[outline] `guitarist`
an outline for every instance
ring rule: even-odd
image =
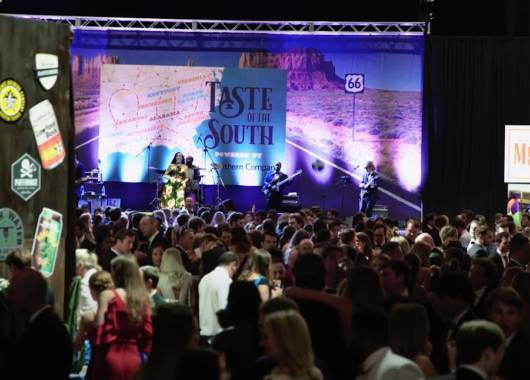
[[[359,206],[360,212],[365,213],[367,217],[371,217],[375,203],[378,197],[379,177],[378,173],[375,170],[375,166],[373,161],[368,161],[365,167],[366,173],[362,176],[362,180],[359,186],[361,190],[360,195],[360,199]]]
[[[79,161],[78,156],[76,151],[75,156],[75,184],[76,202],[76,207],[84,192],[84,185],[83,187],[84,182],[86,182],[85,172],[85,168],[83,164]]]
[[[274,185],[284,180],[288,177],[285,173],[281,172],[281,162],[277,162],[274,169],[268,172],[265,177],[264,184],[262,191],[267,195],[268,199],[268,203],[269,209],[274,209],[278,210],[280,208],[282,200],[282,194],[280,190],[275,188],[274,189]]]

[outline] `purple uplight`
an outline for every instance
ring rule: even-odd
[[[400,184],[408,191],[413,191],[417,190],[421,183],[421,153],[418,146],[406,144],[408,145],[402,145],[398,151],[398,156],[396,160],[396,166]]]

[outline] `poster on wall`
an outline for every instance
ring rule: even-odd
[[[51,170],[62,163],[65,157],[65,151],[56,116],[52,105],[49,100],[44,100],[32,107],[29,111],[29,116],[38,148],[39,153],[43,169]]]
[[[195,163],[205,167],[203,183],[212,184],[216,179],[209,171],[214,164],[220,170],[224,183],[254,186],[260,185],[266,172],[272,168],[275,162],[284,160],[286,100],[286,71],[277,69],[243,69],[233,68],[137,65],[118,65],[104,64],[101,69],[99,157],[101,161],[105,181],[145,182],[148,170],[166,168],[177,151],[195,158]]]
[[[63,225],[62,214],[48,208],[43,208],[39,216],[32,248],[32,260],[34,268],[38,269],[42,273],[44,277],[50,277],[54,271],[58,253]]]
[[[25,153],[11,165],[11,190],[25,201],[27,201],[40,191],[41,185],[41,168],[39,163],[29,154]]]

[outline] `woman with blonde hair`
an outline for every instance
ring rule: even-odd
[[[79,298],[77,309],[77,314],[80,318],[80,314],[96,307],[97,299],[92,298],[89,286],[89,281],[92,275],[101,269],[98,264],[98,258],[96,254],[88,251],[85,249],[76,249],[75,253],[76,263],[76,275],[80,277]]]
[[[100,295],[98,303],[97,322],[96,348],[92,379],[118,379],[123,380],[132,379],[139,368],[141,355],[150,351],[151,339],[153,333],[151,315],[151,301],[138,266],[133,259],[121,255],[111,260],[111,267],[112,277],[116,288],[111,290],[104,290]]]
[[[400,245],[403,255],[403,256],[409,253],[410,251],[410,245],[408,241],[405,237],[401,236],[393,236],[390,240],[390,241],[398,243]]]
[[[257,288],[262,301],[264,302],[271,298],[270,275],[272,262],[272,258],[269,252],[262,249],[253,251],[246,261],[243,269],[238,279],[240,281],[248,281],[253,283]],[[279,295],[280,289],[274,291],[273,296]]]
[[[323,376],[319,369],[314,366],[314,357],[311,340],[307,325],[302,316],[296,310],[283,310],[272,313],[265,317],[262,333],[261,343],[267,356],[276,361],[277,365],[272,371],[270,375],[266,376],[263,380],[281,380],[285,379],[298,380],[322,380]]]
[[[158,286],[159,293],[166,299],[188,305],[190,304],[190,291],[192,283],[192,275],[186,271],[182,261],[181,252],[175,248],[170,248],[165,250],[161,261]]]

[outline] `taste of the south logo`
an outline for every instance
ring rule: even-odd
[[[0,118],[7,122],[14,122],[21,118],[24,112],[26,105],[26,100],[24,91],[19,83],[12,79],[7,79],[0,82]]]

